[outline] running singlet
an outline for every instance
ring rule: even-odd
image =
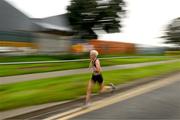
[[[93,67],[97,68],[96,67],[96,63],[97,57],[93,62],[92,60]],[[100,74],[99,72],[94,69],[93,70],[93,74],[95,75]]]

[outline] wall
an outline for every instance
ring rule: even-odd
[[[36,40],[37,42],[38,47],[39,49],[38,48],[39,53],[62,53],[66,52],[65,53],[70,51],[71,43],[72,42],[68,39],[71,39],[67,36],[63,36],[55,35],[44,33],[37,33],[37,37],[38,36]]]
[[[129,54],[127,53],[135,53],[135,44],[129,43],[120,42],[108,41],[96,40],[93,40],[89,41],[89,44],[93,45],[96,50],[101,54],[114,54],[125,53]]]

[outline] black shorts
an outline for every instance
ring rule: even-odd
[[[93,74],[91,78],[91,79],[94,83],[98,82],[100,84],[104,83],[103,82],[103,78],[101,74],[95,75]]]

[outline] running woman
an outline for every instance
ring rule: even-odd
[[[101,68],[100,62],[98,58],[97,59],[98,53],[96,50],[91,50],[90,53],[90,63],[89,67],[92,68],[92,73],[93,71],[92,75],[91,80],[89,80],[87,88],[86,97],[85,105],[88,106],[89,106],[90,97],[91,95],[92,89],[96,82],[97,84],[98,82],[99,88],[100,86],[100,90],[99,92],[101,93],[111,89],[111,90],[115,90],[115,86],[111,83],[110,82],[109,86],[104,86],[103,79],[101,72],[102,71]]]

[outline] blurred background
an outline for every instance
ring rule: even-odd
[[[139,79],[153,77],[178,72],[180,69],[180,64],[179,60],[180,56],[180,0],[0,0],[0,98],[0,112],[5,112],[4,118],[12,115],[16,116],[18,112],[13,112],[8,110],[21,109],[23,112],[31,109],[39,110],[41,107],[35,105],[56,105],[63,101],[81,98],[85,95],[87,82],[90,78],[91,72],[85,69],[89,67],[89,51],[96,49],[99,53],[99,57],[102,67],[106,70],[102,72],[105,79],[105,84],[112,83],[119,85]],[[97,93],[98,90],[96,86],[93,92]],[[24,107],[32,107],[25,110]],[[125,67],[120,66],[125,65]]]
[[[51,8],[46,5],[48,3],[43,4],[46,6],[43,10],[33,9],[33,4],[38,4],[40,1],[37,3],[33,1],[25,3],[20,1],[14,0],[8,0],[6,1],[2,0],[0,3],[0,13],[1,17],[0,22],[0,55],[37,55],[44,54],[48,55],[67,54],[82,54],[87,52],[93,49],[97,49],[100,53],[105,54],[160,54],[166,51],[179,49],[179,31],[180,21],[178,17],[171,20],[168,18],[163,20],[165,21],[169,20],[169,23],[165,23],[168,24],[160,27],[165,29],[158,29],[161,34],[163,30],[164,32],[162,36],[158,36],[152,35],[153,31],[157,30],[148,26],[151,25],[158,26],[160,25],[152,24],[156,22],[158,24],[160,20],[158,20],[161,16],[158,18],[150,18],[153,20],[144,21],[145,17],[136,15],[137,19],[141,18],[143,22],[141,26],[139,22],[134,18],[130,18],[136,13],[132,14],[136,9],[132,7],[134,3],[129,1],[126,2],[121,0],[107,1],[99,0],[96,4],[93,0],[88,2],[78,1],[79,4],[73,3],[74,1],[68,2],[67,11],[66,9],[61,11],[62,14],[54,15],[53,11],[49,17],[42,17],[38,14],[45,14]],[[137,28],[138,33],[134,28],[128,26],[126,21],[129,21],[129,26],[131,25],[132,19],[139,24],[139,29]],[[149,25],[146,25],[146,29],[142,30],[144,23]],[[171,45],[167,45],[164,43],[171,43]],[[134,30],[134,33],[129,33],[129,32]],[[35,10],[37,11],[37,15],[35,14]],[[80,8],[80,5],[85,7]],[[117,1],[119,6],[116,5]],[[29,5],[29,8],[25,7]],[[123,26],[125,30],[123,32]],[[162,40],[156,40],[157,38]],[[149,31],[149,35],[147,34]],[[33,10],[29,9],[32,8]],[[130,30],[128,29],[133,28]]]

